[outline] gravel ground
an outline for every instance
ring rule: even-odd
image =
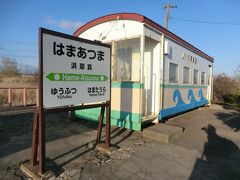
[[[170,119],[165,123],[177,126],[184,127],[184,133],[179,137],[169,144],[162,144],[143,138],[140,133],[120,128],[112,128],[111,139],[113,151],[111,155],[106,155],[94,150],[95,144],[97,124],[80,120],[73,122],[68,122],[66,113],[47,115],[47,128],[46,132],[47,136],[47,167],[55,173],[56,177],[52,177],[49,179],[115,179],[172,179],[204,179],[213,179],[240,180],[240,113],[236,111],[212,104],[211,106],[198,109],[178,116]],[[24,161],[30,158],[31,148],[31,143],[32,123],[33,113],[29,112],[23,112],[16,114],[0,114],[0,179],[29,179],[19,171],[19,164]],[[46,173],[46,178],[52,174]]]

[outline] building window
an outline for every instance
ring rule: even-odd
[[[169,63],[169,83],[178,83],[178,65],[173,63]]]
[[[201,85],[205,85],[205,72],[201,72]]]
[[[117,55],[116,53],[117,59],[117,80],[120,81],[129,81],[131,80],[132,68],[131,70],[132,64],[132,56],[131,58],[132,52],[132,48],[120,48],[122,49],[117,49]]]
[[[189,81],[190,77],[190,68],[186,67],[183,67],[183,83],[185,84],[189,84],[190,83],[190,79]]]
[[[198,84],[198,70],[195,70],[194,68],[193,79],[193,84]]]
[[[112,74],[113,80],[118,81],[128,81],[139,82],[140,80],[140,54],[139,39],[135,38],[137,39],[131,39],[122,41],[114,42],[114,54],[112,62]]]

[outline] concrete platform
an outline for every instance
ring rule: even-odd
[[[28,161],[26,161],[20,165],[20,167],[21,171],[34,180],[41,180],[41,177],[38,173],[38,171],[36,167],[32,170],[30,167],[29,163],[30,165],[30,162]]]
[[[149,139],[151,139],[158,142],[163,143],[168,143],[170,142],[181,135],[183,133],[183,129],[185,128],[170,125],[164,124],[158,124],[151,126],[144,129],[143,130],[143,136]]]
[[[60,168],[55,166],[57,165],[52,163],[54,162],[50,161],[52,160],[46,159],[46,169],[43,175],[39,175],[38,172],[38,164],[32,168],[30,166],[30,160],[27,160],[21,163],[20,168],[23,173],[28,177],[31,179],[36,180],[48,180],[46,179],[50,180],[54,179],[59,175],[57,171]]]
[[[110,155],[112,151],[112,149],[105,144],[101,143],[102,144],[97,144],[95,149],[100,152],[107,155]]]

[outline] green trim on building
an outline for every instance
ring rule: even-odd
[[[142,115],[139,113],[125,112],[123,111],[111,110],[111,116],[117,119],[121,119],[123,120],[135,122],[140,123],[141,121]]]
[[[111,110],[111,125],[120,127],[127,128],[132,130],[139,131],[141,130],[141,123],[142,115],[138,113],[133,113],[121,111],[113,110]],[[102,108],[92,108],[94,109],[79,110],[75,111],[75,116],[79,118],[97,122],[99,119],[100,113],[100,109]],[[105,122],[105,115],[104,117],[104,124]]]
[[[123,88],[138,89],[143,89],[144,85],[143,87],[143,83],[129,82],[112,82],[112,88]]]
[[[180,88],[184,89],[184,88],[188,89],[199,88],[207,88],[207,86],[205,85],[183,85],[169,84],[161,84],[160,86],[164,88]]]
[[[141,122],[137,122],[139,123],[135,122],[122,120],[112,118],[111,120],[111,124],[114,126],[121,127],[121,128],[125,128],[136,131],[141,131]]]

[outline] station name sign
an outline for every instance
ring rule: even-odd
[[[193,55],[190,55],[186,53],[182,53],[182,59],[188,62],[190,62],[196,64],[197,64],[197,58],[192,56]]]
[[[106,44],[87,40],[57,32],[41,28],[40,31],[41,55],[40,54],[41,60],[40,61],[42,69],[42,81],[43,107],[47,108],[71,105],[77,105],[87,103],[93,103],[105,101],[110,101],[110,85],[111,77],[110,72],[111,54],[110,56],[111,46]]]

